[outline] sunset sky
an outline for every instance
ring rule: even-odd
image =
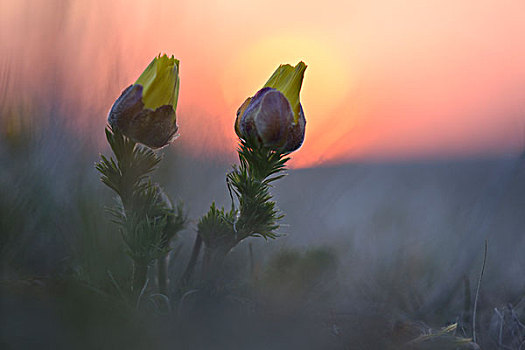
[[[206,1],[130,0],[106,1],[0,0],[0,71],[4,75],[11,103],[47,103],[54,98],[54,105],[76,125],[90,126],[102,136],[107,111],[123,89],[133,82],[157,53],[174,54],[181,62],[181,87],[177,114],[181,136],[175,143],[197,156],[231,157],[236,141],[233,126],[236,111],[240,104],[259,89],[279,64],[303,61],[308,65],[301,97],[307,120],[306,138],[303,147],[294,154],[293,166],[300,167],[360,160],[427,159],[492,155],[515,155],[525,148],[525,1],[521,0],[408,0],[298,1],[272,0],[253,2],[237,0]]]

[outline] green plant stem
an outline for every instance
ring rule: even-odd
[[[212,257],[214,250],[206,247],[204,251],[203,261],[202,272],[202,276],[203,280],[208,280],[210,275]]]
[[[133,279],[133,292],[135,296],[139,295],[146,282],[148,269],[148,265],[147,264],[134,262]]]
[[[209,248],[205,247],[203,261],[202,276],[203,280],[208,281],[214,281],[216,280],[227,255],[231,249],[221,248]]]
[[[488,244],[488,240],[485,240],[485,245],[483,261],[482,267],[478,281],[475,297],[472,319],[472,328],[473,326],[472,332],[473,336],[472,337],[475,344],[477,342],[476,329],[476,316],[477,312],[478,300],[481,284],[483,277],[484,272],[487,258]]]
[[[160,257],[157,259],[158,277],[158,289],[160,294],[168,295],[168,259],[169,255],[167,253],[167,255]]]
[[[193,247],[191,256],[187,266],[180,281],[180,286],[183,287],[187,286],[193,274],[194,269],[201,249],[202,244],[202,240],[201,236],[197,233]]]
[[[240,165],[233,165],[232,171],[227,174],[227,185],[232,201],[231,210],[227,211],[212,204],[209,211],[200,220],[198,226],[198,233],[205,245],[202,270],[203,279],[212,282],[216,280],[226,257],[231,250],[244,239],[258,236],[267,239],[277,237],[278,222],[282,217],[277,208],[270,191],[273,182],[285,176],[286,164],[289,159],[286,155],[265,147],[253,146],[252,141],[241,141],[238,151]]]

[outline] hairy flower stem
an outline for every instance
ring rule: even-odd
[[[180,287],[185,288],[183,287],[187,286],[193,274],[194,269],[201,249],[202,244],[202,240],[201,236],[197,233],[196,238],[193,247],[191,256],[187,266],[180,281]]]
[[[215,249],[205,248],[204,252],[202,272],[202,277],[204,281],[213,282],[217,280],[220,271],[225,259],[227,255],[231,249],[224,250],[222,249]]]
[[[157,260],[158,276],[158,290],[160,294],[168,295],[168,263],[169,255],[164,255],[166,256],[159,257]]]
[[[210,275],[212,256],[213,251],[209,248],[205,248],[203,260],[202,272],[202,276],[203,280],[208,280],[210,276],[208,275]]]
[[[146,282],[148,269],[148,265],[143,263],[134,262],[133,279],[133,293],[136,298],[140,295],[141,291],[144,286]]]
[[[106,133],[107,140],[113,151],[114,157],[108,158],[102,155],[101,160],[96,166],[97,170],[101,173],[101,181],[116,192],[120,199],[110,211],[119,227],[120,232],[126,247],[126,252],[133,261],[133,274],[131,278],[132,294],[138,296],[146,283],[148,268],[155,260],[158,264],[158,280],[160,293],[166,294],[168,289],[167,268],[167,257],[170,247],[170,242],[185,225],[186,220],[181,203],[174,207],[159,185],[152,182],[150,176],[162,158],[150,149],[139,145],[118,131],[107,128]]]
[[[263,237],[268,240],[277,237],[278,222],[282,217],[273,200],[270,190],[273,182],[285,176],[286,163],[289,159],[286,154],[264,147],[254,145],[253,141],[242,141],[238,150],[240,165],[233,165],[232,171],[227,174],[227,183],[232,201],[231,210],[219,208],[212,204],[209,211],[200,220],[198,226],[198,233],[205,245],[203,264],[203,279],[213,283],[218,275],[225,259],[229,252],[243,240],[249,237]]]

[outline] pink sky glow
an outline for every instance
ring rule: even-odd
[[[227,1],[152,1],[130,0],[102,1],[0,0],[0,70],[9,71],[9,100],[27,104],[32,98],[43,102],[50,96],[60,100],[60,109],[78,125],[87,125],[102,134],[107,111],[122,89],[133,83],[153,57],[160,52],[173,54],[181,60],[181,87],[177,114],[181,136],[175,143],[197,156],[228,157],[233,155],[236,140],[233,125],[236,110],[245,98],[254,94],[279,64],[303,61],[308,64],[301,97],[308,123],[305,144],[293,157],[293,167],[303,167],[357,160],[391,160],[517,154],[525,148],[525,0],[467,0],[463,1],[433,0],[310,1],[301,2],[269,0],[263,2]]]

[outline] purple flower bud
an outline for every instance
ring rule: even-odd
[[[128,87],[115,102],[111,109],[108,117],[108,121],[110,125],[114,130],[118,130],[134,141],[155,149],[165,146],[177,137],[178,125],[177,127],[175,112],[171,105],[163,105],[154,110],[145,107],[142,98],[142,86],[134,84]]]
[[[235,125],[235,130],[240,139],[247,140],[253,140],[259,145],[273,149],[280,152],[287,153],[297,150],[301,146],[304,139],[306,122],[303,109],[299,101],[299,94],[304,72],[306,66],[301,62],[295,67],[284,65],[280,66],[272,76],[267,84],[252,97],[247,99],[238,110]],[[291,101],[295,103],[295,107],[291,105]]]
[[[125,89],[112,107],[108,117],[108,122],[113,129],[118,130],[134,141],[152,148],[159,148],[165,146],[177,136],[176,111],[179,87],[179,61],[173,57],[158,55],[152,61],[134,84]]]

